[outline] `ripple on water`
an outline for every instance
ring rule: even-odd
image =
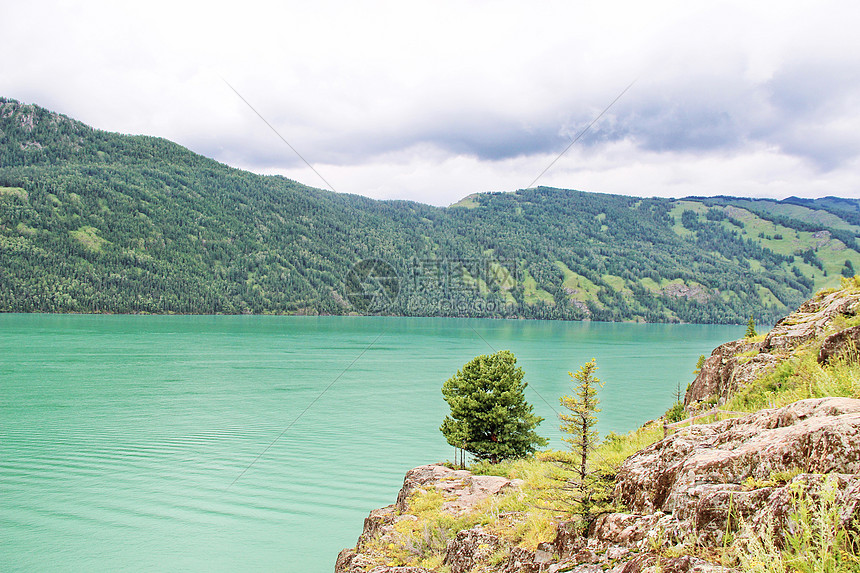
[[[611,325],[501,321],[456,321],[450,320],[281,317],[160,317],[0,315],[0,413],[0,525],[3,535],[0,570],[331,571],[338,549],[354,543],[368,510],[393,502],[407,468],[452,455],[437,429],[446,409],[438,388],[471,357],[488,352],[488,346],[513,349],[527,373],[536,412],[547,419],[542,429],[558,446],[553,412],[536,395],[554,398],[567,390],[567,371],[597,355],[604,381],[602,426],[622,432],[664,411],[681,373],[691,371],[698,355],[743,332],[737,327]],[[635,394],[638,407],[633,411],[624,404]]]

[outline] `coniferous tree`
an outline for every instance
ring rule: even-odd
[[[568,510],[582,520],[581,526],[585,531],[597,516],[611,510],[611,481],[590,468],[590,455],[597,445],[599,433],[593,429],[597,422],[597,414],[600,410],[597,392],[604,385],[595,375],[597,368],[596,363],[594,359],[580,367],[576,373],[568,373],[575,381],[574,396],[566,395],[560,398],[560,404],[570,412],[558,415],[561,421],[560,429],[568,436],[561,438],[571,446],[570,456],[559,456],[556,461],[560,462],[561,473],[554,479],[562,481],[560,501],[566,505]]]
[[[597,391],[604,384],[593,374],[597,371],[596,361],[593,359],[581,367],[576,373],[568,374],[577,381],[575,388],[576,397],[566,395],[559,398],[560,404],[572,413],[568,414],[559,414],[561,431],[567,434],[562,440],[570,444],[572,450],[579,459],[579,467],[578,472],[580,480],[584,481],[587,475],[587,463],[588,455],[597,444],[598,432],[592,428],[597,422],[596,414],[601,411],[598,405]]]
[[[751,315],[748,322],[745,337],[748,338],[753,338],[757,336],[757,333],[755,329],[755,322],[753,316]]]
[[[536,433],[535,429],[543,419],[533,414],[533,407],[525,401],[524,391],[527,385],[523,380],[523,369],[516,366],[516,359],[510,351],[501,351],[494,354],[478,356],[466,364],[451,378],[443,384],[442,393],[451,410],[450,415],[445,418],[440,428],[449,444],[464,449],[480,460],[486,460],[496,463],[504,459],[522,457],[534,452],[536,448],[546,445],[547,440]]]
[[[446,417],[440,429],[446,438],[447,442],[455,448],[455,457],[454,461],[455,465],[459,464],[462,468],[465,464],[464,455],[466,441],[468,437],[466,424],[462,421]]]
[[[693,374],[697,376],[701,371],[702,367],[703,367],[706,360],[705,354],[701,354],[698,359]]]

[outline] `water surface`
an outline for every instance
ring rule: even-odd
[[[569,371],[596,357],[604,385],[599,430],[625,432],[665,412],[677,384],[686,387],[699,354],[708,354],[716,345],[743,335],[744,327],[359,317],[311,317],[0,315],[0,571],[78,571],[119,570],[331,572],[339,549],[353,545],[369,510],[393,502],[407,468],[454,456],[437,429],[448,409],[440,394],[441,383],[475,355],[511,349],[526,372],[527,398],[546,420],[538,430],[561,448],[555,415],[559,395],[570,392]]]

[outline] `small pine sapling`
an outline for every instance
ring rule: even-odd
[[[568,373],[575,381],[574,396],[566,395],[560,398],[560,403],[569,412],[558,415],[561,421],[560,429],[566,436],[561,439],[570,444],[572,457],[560,457],[558,461],[562,462],[563,500],[571,513],[582,518],[582,528],[586,530],[599,515],[610,510],[611,481],[589,468],[589,457],[598,444],[598,433],[594,428],[597,422],[596,414],[600,411],[597,393],[604,384],[595,375],[597,368],[596,363],[594,359],[580,367],[576,373]]]
[[[757,336],[757,333],[755,327],[755,323],[754,316],[750,315],[745,336],[745,338],[753,338]]]

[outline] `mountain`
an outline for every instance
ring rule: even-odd
[[[381,201],[311,188],[279,176],[262,176],[228,167],[160,138],[107,133],[37,106],[0,98],[0,312],[369,314],[742,323],[752,314],[759,322],[772,322],[819,288],[833,286],[860,265],[860,201],[836,198],[775,201],[724,197],[675,200],[599,194],[543,187],[502,193],[476,193],[445,209],[406,201]]]

